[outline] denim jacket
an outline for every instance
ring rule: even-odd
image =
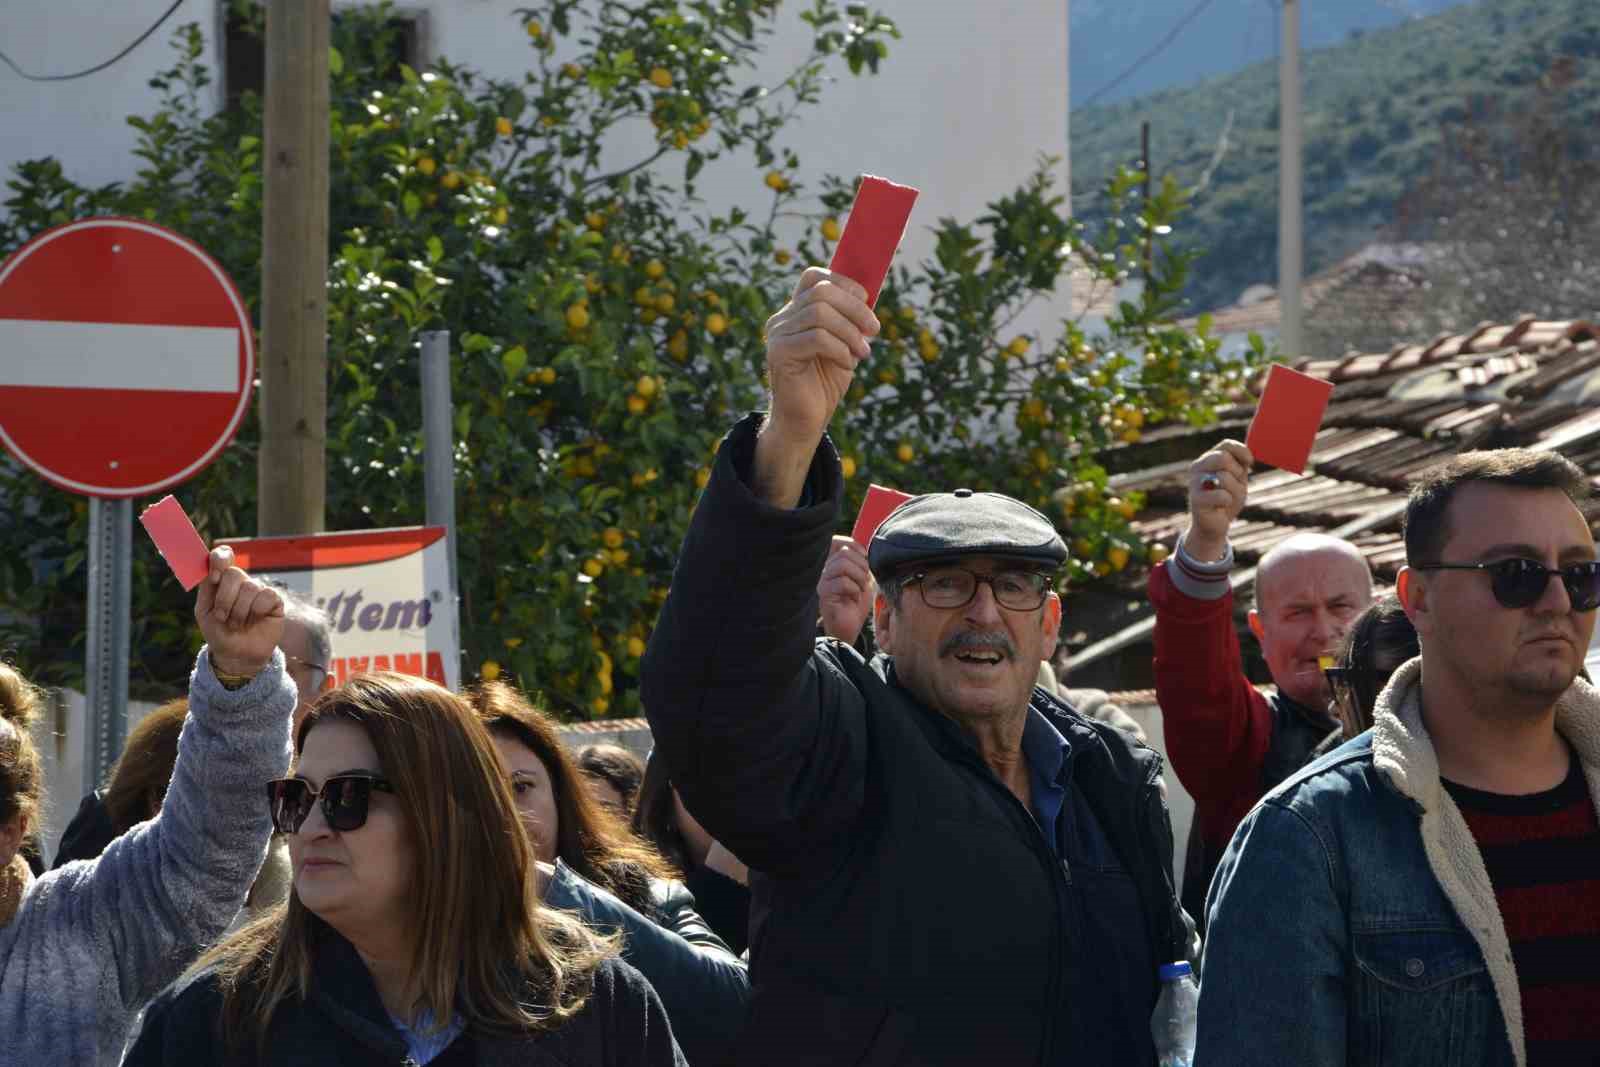
[[[1338,1065],[1429,1067],[1526,1067],[1519,985],[1505,928],[1481,855],[1460,811],[1441,784],[1437,758],[1420,716],[1420,659],[1399,668],[1378,701],[1373,729],[1315,762],[1268,794],[1239,827],[1219,867],[1209,900],[1210,922],[1199,1016],[1196,1065],[1331,1067]],[[1596,804],[1600,807],[1600,691],[1579,679],[1558,702],[1555,724],[1580,761]]]

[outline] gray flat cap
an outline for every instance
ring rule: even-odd
[[[1007,495],[962,489],[949,493],[921,494],[897,508],[878,528],[869,545],[868,562],[873,575],[881,580],[914,563],[965,556],[995,556],[1024,561],[1054,570],[1067,559],[1067,547],[1048,518],[1035,509]]]

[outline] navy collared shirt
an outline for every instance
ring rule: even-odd
[[[1038,709],[1029,706],[1020,745],[1028,766],[1033,814],[1053,853],[1060,857],[1058,826],[1067,793],[1067,774],[1071,745]]]

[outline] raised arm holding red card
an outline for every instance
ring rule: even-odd
[[[811,267],[766,330],[771,412],[742,421],[722,443],[641,669],[641,693],[661,758],[687,810],[765,880],[770,907],[752,963],[754,995],[739,1058],[764,1065],[832,1063],[1154,1063],[1150,1018],[1158,993],[1157,966],[1190,955],[1194,944],[1170,883],[1171,833],[1154,756],[1112,727],[1082,718],[1034,684],[1059,635],[1062,609],[1052,583],[1067,549],[1048,518],[1010,497],[964,489],[920,495],[894,509],[862,545],[835,535],[844,492],[839,457],[825,433],[879,327],[861,283]],[[863,615],[871,579],[879,586],[870,601],[880,653],[868,661],[840,640],[815,640],[820,591],[847,624]]]
[[[1173,556],[1152,570],[1148,588],[1156,613],[1154,669],[1169,759],[1196,804],[1184,872],[1183,903],[1192,914],[1201,917],[1211,876],[1234,828],[1265,792],[1299,768],[1338,725],[1330,712],[1319,658],[1335,650],[1347,627],[1371,601],[1371,578],[1363,556],[1349,543],[1319,534],[1295,535],[1267,552],[1259,565],[1250,622],[1278,691],[1268,698],[1247,679],[1234,619],[1231,574],[1235,557],[1227,533],[1247,502],[1249,472],[1256,459],[1249,446],[1226,439],[1197,459],[1189,469],[1189,523]],[[1307,453],[1317,428],[1314,422],[1295,431]],[[1281,465],[1304,464],[1291,447],[1275,453]],[[1266,409],[1266,425],[1276,416]]]

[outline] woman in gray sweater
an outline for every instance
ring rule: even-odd
[[[98,859],[72,863],[35,879],[14,860],[20,842],[36,819],[43,799],[40,759],[27,730],[38,707],[38,695],[14,670],[0,664],[0,1003],[5,1062],[70,1067],[117,1064],[136,1013],[220,935],[238,912],[267,851],[272,824],[262,799],[263,783],[286,772],[290,755],[290,719],[297,697],[277,647],[284,624],[280,595],[233,565],[231,549],[212,551],[209,574],[198,589],[195,614],[206,642],[190,680],[189,711],[170,788],[159,815],[114,840]]]

